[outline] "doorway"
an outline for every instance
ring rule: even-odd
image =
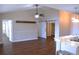
[[[51,22],[46,22],[46,34],[47,38],[54,38],[55,36],[55,23]]]

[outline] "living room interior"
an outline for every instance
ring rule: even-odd
[[[3,4],[1,5],[0,6],[1,9],[0,14],[0,55],[61,55],[59,54],[64,55],[78,55],[79,53],[79,39],[78,41],[79,37],[79,9],[78,4]]]

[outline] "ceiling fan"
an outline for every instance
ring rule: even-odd
[[[38,11],[39,8],[37,7],[40,5],[36,4],[35,5],[36,9],[35,18],[44,17],[45,15],[44,14],[40,14]]]

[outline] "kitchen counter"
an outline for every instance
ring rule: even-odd
[[[65,50],[74,54],[79,54],[79,40],[78,42],[79,37],[74,35],[75,36],[71,35],[67,35],[69,36],[64,36],[60,37],[61,46],[61,50]]]
[[[68,43],[70,43],[70,45],[75,47],[79,46],[79,39],[78,41],[79,37],[77,36],[70,35],[68,36],[64,36],[60,37],[61,43],[65,43],[63,42]]]

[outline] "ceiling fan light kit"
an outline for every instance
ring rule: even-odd
[[[39,14],[37,12],[35,15],[35,18],[39,18]]]

